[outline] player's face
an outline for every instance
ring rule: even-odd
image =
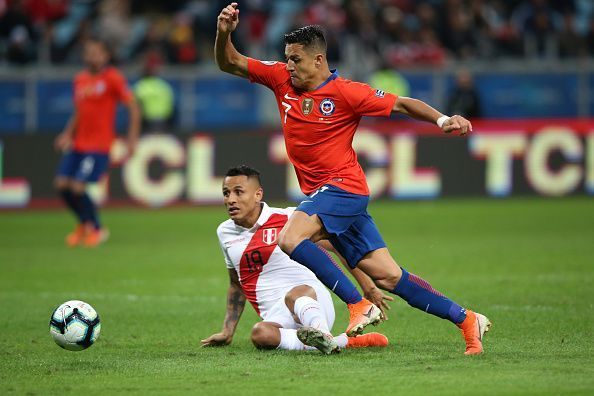
[[[109,62],[109,55],[106,48],[101,43],[92,41],[88,41],[84,47],[84,53],[83,55],[85,64],[92,70],[96,71],[100,69]]]
[[[243,174],[238,176],[229,176],[224,179],[223,188],[224,203],[229,216],[236,224],[250,228],[257,221],[260,211],[260,205],[263,195],[263,191],[256,178],[249,178]]]
[[[289,71],[292,85],[298,89],[305,90],[312,89],[312,82],[317,80],[317,75],[322,71],[320,59],[321,54],[316,54],[312,51],[305,50],[302,44],[287,44],[285,48],[285,53],[287,64],[287,70]]]

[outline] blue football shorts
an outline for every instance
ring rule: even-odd
[[[335,248],[347,261],[351,268],[355,268],[361,259],[368,253],[386,246],[372,218],[367,211],[369,196],[353,194],[332,185],[324,185],[302,201],[296,209],[310,215],[316,214],[321,220],[326,230],[330,235],[330,241]]]
[[[57,174],[60,176],[70,178],[84,183],[97,182],[103,174],[107,171],[109,164],[109,155],[102,153],[86,153],[75,151],[70,151],[63,156],[59,166]]]

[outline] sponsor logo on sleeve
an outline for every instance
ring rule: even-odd
[[[375,92],[375,96],[380,98],[384,98],[385,94],[385,91],[378,89]]]
[[[278,62],[276,61],[265,61],[261,60],[260,62],[265,65],[270,66],[274,65]]]

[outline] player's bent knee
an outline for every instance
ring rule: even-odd
[[[71,189],[74,193],[79,194],[83,194],[86,190],[86,184],[82,182],[74,181],[71,184]]]
[[[401,276],[394,274],[390,274],[380,278],[374,279],[374,284],[381,289],[389,291],[393,290],[395,288],[399,281]]]
[[[272,326],[267,325],[261,322],[258,322],[253,326],[251,334],[251,340],[255,347],[259,349],[274,349],[278,347],[278,340],[275,340],[275,335],[274,333],[276,329]]]
[[[69,188],[69,184],[68,179],[67,179],[59,177],[55,179],[54,180],[54,188],[59,192],[70,189]]]
[[[285,296],[285,304],[291,312],[294,312],[294,305],[296,300],[301,297],[305,296],[310,297],[317,300],[317,295],[314,288],[310,286],[306,285],[299,285],[291,289]]]
[[[292,233],[290,229],[287,231],[284,227],[279,234],[278,241],[278,245],[285,254],[290,255],[293,251],[305,238],[301,238],[297,237]]]

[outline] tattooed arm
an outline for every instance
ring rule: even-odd
[[[246,299],[241,287],[237,273],[235,269],[228,269],[229,272],[230,282],[227,295],[227,308],[222,331],[200,341],[202,346],[223,346],[228,345],[231,343],[238,323],[245,306]]]

